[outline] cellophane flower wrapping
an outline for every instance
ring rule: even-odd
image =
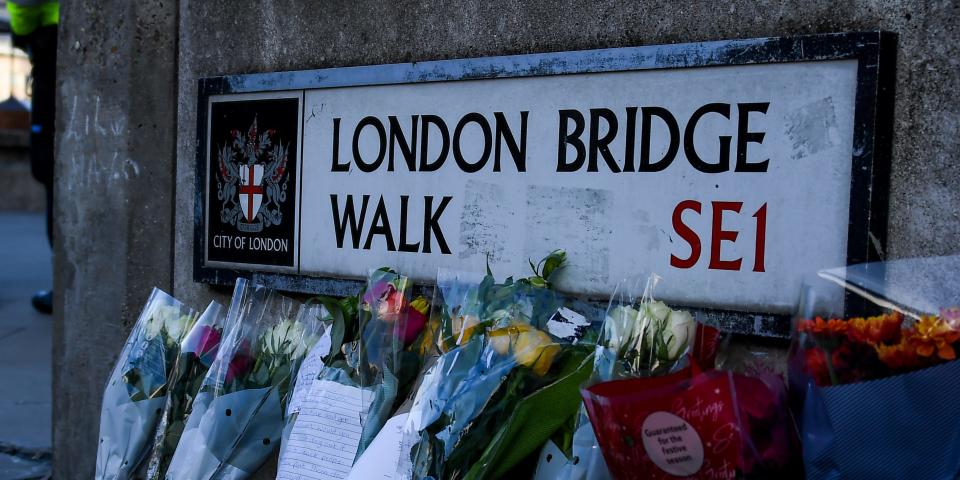
[[[192,404],[199,391],[205,377],[217,354],[225,329],[229,329],[225,308],[218,303],[211,302],[181,341],[179,354],[174,364],[164,405],[153,441],[153,446],[149,458],[146,477],[151,480],[163,479],[181,436],[192,408]]]
[[[282,451],[277,479],[299,478],[303,471],[323,471],[327,478],[345,478],[401,402],[419,369],[422,357],[415,347],[427,323],[429,304],[425,298],[414,294],[412,282],[406,277],[386,268],[370,271],[366,287],[359,296],[357,306],[356,335],[341,345],[336,340],[306,395],[305,400]]]
[[[100,431],[96,465],[96,479],[130,479],[146,459],[165,402],[172,369],[183,337],[196,319],[196,312],[155,287],[146,303],[125,344],[106,386],[101,411]]]
[[[436,305],[442,320],[437,339],[442,353],[420,383],[403,434],[406,443],[398,470],[401,478],[501,478],[516,474],[513,469],[541,447],[550,436],[575,415],[579,404],[578,385],[586,379],[592,366],[593,339],[584,340],[589,322],[574,310],[566,299],[547,288],[549,276],[542,261],[532,277],[518,280],[508,279],[497,283],[489,271],[478,283],[468,280],[471,276],[441,273],[438,282]],[[559,269],[564,258],[559,253],[551,269]]]
[[[702,340],[708,332],[686,311],[672,309],[664,303],[653,298],[653,292],[660,279],[655,274],[646,278],[624,281],[617,285],[609,301],[596,350],[590,382],[594,383],[620,379],[663,375],[687,366],[687,355],[694,352],[698,336]],[[569,461],[563,468],[561,478],[578,479],[601,479],[610,477],[586,409],[581,408],[576,421],[569,457],[578,459],[576,463]]]
[[[231,328],[225,337],[193,403],[193,407],[166,475],[166,479],[242,479],[252,475],[278,447],[284,424],[284,417],[292,386],[292,381],[304,356],[319,339],[320,324],[315,311],[262,286],[249,284],[246,280],[238,279],[227,315]]]
[[[960,282],[955,281],[960,265],[960,255],[876,262],[822,271],[804,283],[790,354],[790,387],[793,406],[800,420],[804,465],[808,478],[953,478],[960,475],[960,418],[953,403],[960,397],[960,363],[956,359],[960,343]]]
[[[284,456],[284,449],[311,387],[330,358],[339,350],[349,323],[356,320],[350,316],[349,300],[345,302],[329,297],[319,296],[310,299],[308,302],[321,324],[319,339],[307,353],[301,363],[296,376],[292,380],[293,392],[287,405],[285,424],[281,442],[280,457]]]

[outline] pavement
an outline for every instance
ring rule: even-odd
[[[31,307],[30,299],[34,292],[52,288],[51,252],[45,234],[43,214],[0,212],[0,480],[18,480],[49,477],[51,462],[52,317],[38,313]]]

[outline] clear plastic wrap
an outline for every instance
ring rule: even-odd
[[[590,382],[594,383],[620,379],[663,375],[687,366],[687,356],[694,351],[698,330],[702,330],[687,311],[670,309],[665,303],[653,299],[653,291],[660,280],[658,276],[652,275],[643,280],[638,279],[621,282],[614,290],[606,311],[600,337],[596,346],[595,360]],[[610,477],[586,409],[581,407],[577,420],[568,459],[559,474],[559,478],[578,479],[588,478],[601,480]]]
[[[166,475],[166,479],[241,479],[252,475],[278,446],[284,424],[284,417],[290,396],[293,379],[304,356],[318,340],[321,328],[314,309],[277,294],[273,290],[238,279],[228,315],[232,327],[221,344],[214,361],[203,382]]]
[[[960,267],[960,255],[869,263],[822,271],[804,283],[799,311],[796,317],[789,364],[792,403],[800,421],[805,469],[808,478],[953,478],[960,475],[960,420],[952,403],[960,396],[960,363],[956,359],[960,343],[960,285],[955,276]]]
[[[378,269],[370,273],[366,288],[360,296],[358,308],[357,339],[343,344],[339,351],[332,355],[320,369],[304,398],[304,403],[283,449],[278,470],[278,479],[297,478],[305,472],[323,471],[330,478],[345,478],[355,462],[374,439],[405,397],[403,389],[413,381],[422,360],[415,346],[427,324],[429,305],[425,298],[413,295],[412,283],[407,278],[388,269]]]
[[[225,309],[218,303],[212,301],[181,342],[179,353],[171,374],[167,396],[153,442],[153,448],[150,454],[146,477],[152,480],[163,479],[184,429],[185,424],[192,409],[193,400],[196,396],[207,373],[215,358],[225,331],[229,331]]]
[[[403,433],[404,454],[398,467],[399,476],[405,478],[501,478],[542,446],[545,441],[575,414],[579,405],[578,385],[588,377],[592,364],[593,344],[582,338],[589,322],[571,308],[568,300],[548,289],[547,277],[535,267],[535,276],[525,279],[495,282],[490,272],[477,283],[469,280],[474,276],[440,274],[437,291],[442,297],[435,302],[442,319],[438,342],[443,353],[420,384]],[[560,268],[563,256],[556,257],[551,269]]]
[[[181,340],[196,319],[196,312],[162,291],[154,288],[131,332],[107,383],[101,410],[100,433],[96,465],[96,478],[110,480],[130,478],[142,464],[149,450],[165,402],[170,374],[179,350]]]
[[[795,428],[787,409],[785,384],[778,376],[766,373],[753,376],[712,370],[720,332],[697,322],[689,312],[672,309],[652,296],[659,278],[653,274],[646,282],[642,296],[635,297],[618,288],[611,301],[597,349],[595,368],[590,385],[581,389],[589,422],[582,418],[574,440],[574,454],[581,461],[567,469],[570,478],[771,478],[788,478],[799,471],[794,453],[798,448]],[[590,445],[590,434],[582,429],[591,426],[595,444]]]

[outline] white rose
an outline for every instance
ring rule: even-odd
[[[303,346],[304,326],[300,323],[286,319],[277,324],[264,333],[264,349],[266,353],[274,355],[293,355],[297,352],[306,349]]]
[[[655,337],[656,335],[664,336],[668,328],[667,322],[672,310],[664,303],[659,301],[643,303],[638,320],[639,326],[641,333],[636,350],[643,352],[648,352],[657,345]],[[639,345],[642,340],[643,345]]]
[[[696,323],[691,314],[686,311],[682,311],[672,310],[669,317],[669,327],[673,337],[668,345],[668,354],[671,359],[676,359],[679,355],[684,353],[686,348],[693,339],[696,333]]]
[[[308,350],[312,349],[314,345],[319,341],[319,337],[315,335],[307,335],[303,339],[296,342],[296,347],[292,355],[291,354],[292,358],[297,359],[305,356]]]
[[[150,313],[143,328],[143,335],[148,340],[155,338],[161,331],[164,327],[165,319],[165,311],[169,308],[162,306],[156,306]]]
[[[170,308],[164,316],[163,322],[164,328],[169,338],[173,342],[179,342],[187,326],[187,321],[191,318],[187,315],[180,315],[176,308]]]
[[[615,350],[620,350],[623,346],[631,344],[633,339],[637,332],[637,321],[638,311],[630,306],[619,306],[609,311],[603,326],[604,336],[607,342],[607,346]]]
[[[654,301],[646,304],[647,308],[647,312],[654,317],[657,321],[661,323],[667,319],[671,315],[672,311],[664,302],[660,301]]]
[[[673,310],[663,302],[657,301],[645,304],[641,312],[642,326],[645,330],[643,335],[646,351],[655,348],[658,344],[655,337],[659,334],[667,348],[667,357],[674,361],[679,355],[684,353],[689,342],[694,337],[696,329],[696,323],[689,312],[680,310]]]

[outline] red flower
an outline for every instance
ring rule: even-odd
[[[404,308],[404,296],[403,292],[398,291],[391,285],[377,305],[377,315],[381,320],[392,323],[397,321],[401,314]]]
[[[824,351],[815,347],[805,350],[804,370],[814,381],[819,386],[830,385],[832,384],[827,363],[827,357]]]
[[[211,326],[204,325],[200,327],[194,332],[192,332],[187,342],[187,346],[184,351],[191,352],[205,364],[210,365],[215,357],[221,340],[221,332]]]
[[[419,297],[403,306],[405,321],[402,326],[397,325],[403,329],[401,336],[405,345],[412,343],[420,334],[426,325],[428,318],[429,304],[424,297]]]
[[[248,373],[252,368],[255,362],[253,357],[249,355],[247,348],[241,347],[235,354],[233,358],[229,363],[225,379],[225,383],[229,383],[234,379],[242,376]]]

